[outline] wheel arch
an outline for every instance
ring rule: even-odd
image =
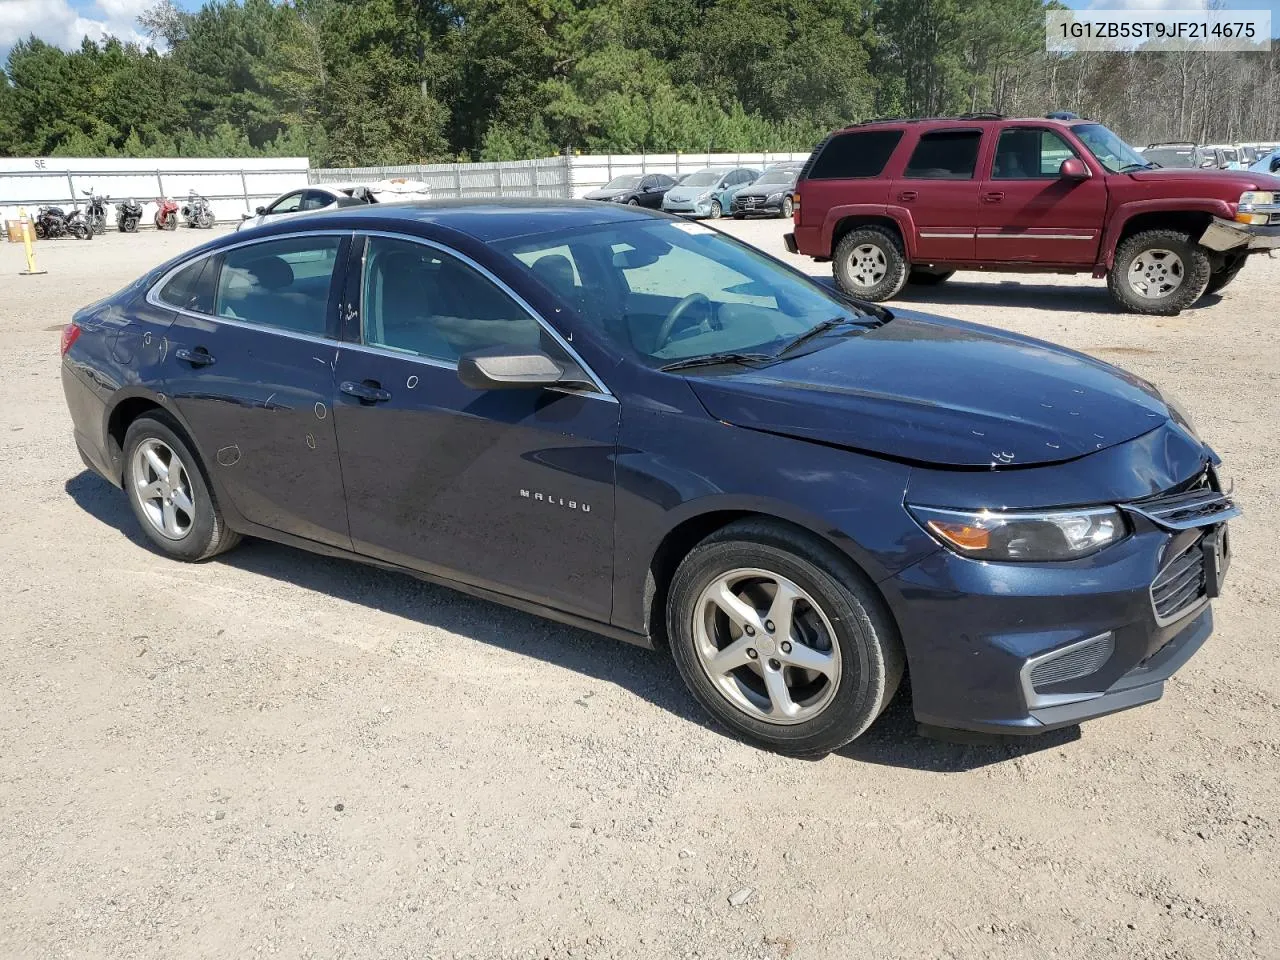
[[[1233,212],[1225,201],[1207,198],[1198,200],[1161,200],[1139,201],[1122,205],[1108,223],[1101,246],[1102,262],[1099,267],[1103,273],[1113,265],[1117,248],[1127,238],[1139,232],[1150,229],[1173,229],[1184,230],[1196,240],[1214,217],[1232,218]]]
[[[188,422],[165,395],[141,388],[120,390],[105,411],[104,433],[105,447],[110,463],[118,479],[123,476],[123,450],[124,440],[130,425],[141,416],[156,409],[162,412],[180,427],[184,437],[201,461],[200,467],[209,481],[208,459]]]
[[[830,256],[834,256],[836,248],[844,237],[853,230],[865,226],[879,226],[892,231],[897,235],[909,261],[913,254],[910,241],[912,233],[900,219],[883,207],[866,209],[854,208],[835,208],[828,214],[831,228],[829,241],[826,245]]]

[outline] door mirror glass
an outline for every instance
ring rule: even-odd
[[[1059,175],[1062,179],[1071,180],[1081,180],[1089,178],[1090,174],[1088,169],[1080,159],[1075,157],[1071,157],[1062,161],[1059,170]]]
[[[500,347],[465,354],[458,360],[458,377],[465,386],[478,390],[544,388],[560,384],[565,376],[564,367],[543,352]]]

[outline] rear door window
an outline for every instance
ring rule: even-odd
[[[328,336],[330,289],[343,237],[333,235],[311,235],[267,241],[233,249],[222,255],[222,267],[217,286],[214,308],[215,316],[246,321],[265,327],[317,336]]]
[[[830,138],[814,161],[807,179],[843,179],[876,177],[880,175],[903,134],[901,130],[891,129],[842,132]]]
[[[916,146],[904,172],[904,178],[919,179],[967,180],[973,178],[982,134],[980,130],[959,130],[955,131],[940,131],[923,134]]]

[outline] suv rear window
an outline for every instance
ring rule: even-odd
[[[830,138],[815,160],[808,174],[808,179],[835,179],[876,177],[880,174],[902,136],[902,130],[870,130],[837,134]]]
[[[975,130],[960,131],[941,131],[922,135],[903,173],[906,178],[923,179],[949,179],[956,180],[971,179],[974,174],[981,135],[981,131]]]

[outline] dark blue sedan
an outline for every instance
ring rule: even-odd
[[[981,326],[857,304],[716,230],[630,207],[584,202],[505,201],[349,208],[227,236],[160,266],[120,292],[79,312],[63,337],[63,382],[83,460],[125,492],[149,541],[174,559],[203,561],[248,535],[373,562],[638,644],[668,644],[691,691],[726,726],[771,747],[796,754],[822,754],[860,735],[878,716],[909,672],[915,713],[924,726],[1031,734],[1148,702],[1206,639],[1230,554],[1226,522],[1238,512],[1222,488],[1217,458],[1178,409],[1145,381],[1083,355]]]

